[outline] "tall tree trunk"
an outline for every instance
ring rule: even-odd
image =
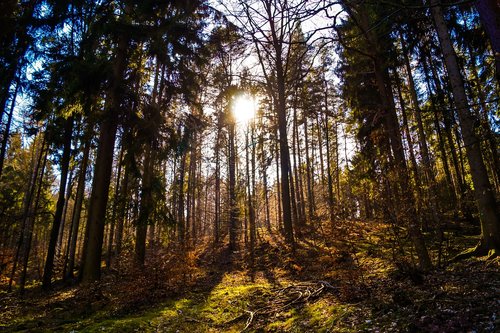
[[[88,238],[84,247],[85,251],[83,255],[82,278],[82,283],[88,283],[100,279],[101,267],[101,259],[105,222],[105,217],[112,171],[114,148],[119,118],[121,111],[120,88],[124,75],[127,64],[127,50],[129,42],[126,37],[120,36],[118,42],[114,64],[112,81],[108,95],[108,99],[106,103],[106,115],[100,126],[100,132],[96,159],[94,169],[94,175],[92,187],[92,191],[89,203],[89,212],[87,220],[88,232]]]
[[[117,211],[120,192],[120,186],[123,186],[120,181],[122,176],[122,171],[123,157],[125,149],[123,145],[122,146],[119,157],[117,161],[118,168],[116,174],[115,190],[114,195],[112,214],[110,224],[110,228],[108,237],[106,263],[106,267],[108,270],[111,266],[111,262],[113,249],[113,240],[117,238],[115,238],[116,230],[115,231]]]
[[[215,159],[215,205],[214,228],[214,244],[218,244],[220,240],[220,227],[221,215],[220,211],[221,207],[221,189],[220,168],[221,170],[220,161],[220,150],[222,129],[221,118],[219,114],[217,122],[217,135],[214,149]]]
[[[296,231],[298,235],[305,224],[305,215],[304,204],[303,189],[301,173],[301,160],[300,141],[298,133],[298,119],[297,108],[294,104],[293,112],[292,133],[292,145],[293,163],[294,185],[294,189],[292,189],[296,203]]]
[[[288,144],[286,110],[286,90],[285,83],[286,79],[282,59],[282,46],[277,35],[273,20],[271,19],[271,30],[274,49],[276,53],[276,67],[277,99],[275,102],[275,107],[278,123],[280,161],[281,181],[281,198],[283,218],[283,222],[285,238],[288,244],[294,246],[294,239],[292,217],[291,197],[290,190],[290,156]],[[268,17],[272,18],[272,14],[268,11]]]
[[[32,241],[36,219],[36,214],[38,210],[41,193],[44,186],[43,180],[44,176],[49,149],[45,149],[43,160],[40,173],[40,178],[38,182],[38,187],[37,192],[34,203],[30,208],[31,211],[29,212],[25,230],[24,235],[23,248],[23,265],[20,278],[20,292],[24,293],[25,284],[26,282],[27,272],[30,254],[32,245]]]
[[[496,256],[500,250],[500,217],[498,212],[492,187],[489,181],[485,165],[481,153],[480,146],[480,142],[476,135],[474,127],[475,117],[470,113],[462,77],[458,65],[457,57],[452,44],[439,0],[431,0],[431,11],[443,54],[447,71],[452,89],[454,99],[458,112],[462,134],[466,150],[467,157],[474,186],[474,192],[477,206],[480,214],[481,230],[481,240],[476,248],[466,255],[482,255],[487,254],[491,249]]]
[[[276,141],[275,161],[276,167],[276,181],[277,189],[276,193],[277,195],[276,199],[277,205],[277,224],[279,229],[283,236],[285,232],[283,224],[282,214],[281,197],[281,186],[279,162],[280,157],[279,152],[279,140]],[[275,136],[276,140],[278,136],[277,128],[276,126]]]
[[[326,169],[327,177],[328,200],[329,210],[329,216],[332,227],[334,226],[335,216],[335,202],[333,190],[333,181],[331,163],[331,154],[330,133],[330,129],[329,118],[327,114],[325,114],[324,122],[324,130],[326,137],[325,141],[326,147],[326,153],[327,165]]]
[[[58,234],[58,239],[56,245],[56,257],[60,257],[63,250],[63,246],[64,230],[66,222],[67,213],[69,205],[69,199],[71,195],[73,187],[73,176],[74,168],[70,166],[66,189],[65,201],[62,215],[61,219],[60,228]]]
[[[82,210],[85,191],[85,182],[90,153],[91,142],[91,138],[86,138],[83,151],[82,161],[81,161],[75,200],[72,218],[70,234],[68,241],[68,247],[67,264],[64,265],[63,279],[72,278],[74,277],[74,273],[75,261],[80,220]]]
[[[255,215],[255,205],[254,198],[255,194],[254,190],[255,182],[255,149],[253,139],[254,141],[253,124],[252,127],[252,156],[250,161],[250,147],[249,134],[247,129],[246,138],[245,152],[246,156],[246,170],[247,192],[247,196],[249,228],[249,242],[250,262],[250,266],[252,270],[254,269],[255,259],[255,239],[256,233],[255,222],[256,224]],[[252,166],[252,177],[250,170],[250,163]]]
[[[261,162],[262,182],[265,207],[265,223],[268,233],[272,232],[271,225],[269,195],[268,191],[269,191],[268,183],[267,168],[271,162],[271,158],[268,158],[265,153],[264,142],[264,137],[262,134],[259,139],[260,140],[259,147],[260,145]]]
[[[316,205],[314,193],[312,189],[313,177],[314,173],[313,164],[315,163],[311,163],[310,152],[309,153],[310,147],[308,131],[308,120],[305,116],[304,123],[304,138],[305,142],[306,162],[306,178],[307,194],[308,212],[310,221],[316,217]]]
[[[148,224],[152,211],[152,181],[154,162],[152,148],[150,144],[146,143],[144,150],[143,171],[141,192],[140,201],[141,199],[140,206],[139,217],[137,222],[136,233],[135,253],[138,264],[142,266],[144,264],[146,248],[146,240]]]
[[[236,136],[235,128],[235,124],[234,119],[231,119],[229,125],[229,199],[230,203],[229,207],[230,211],[229,222],[229,246],[232,251],[236,250],[237,244],[236,245],[237,232],[238,212],[236,192],[236,155],[235,134]]]
[[[48,246],[47,254],[42,282],[42,287],[46,290],[50,288],[52,279],[57,242],[63,215],[63,211],[66,198],[65,197],[66,186],[68,178],[69,165],[71,154],[71,145],[73,130],[73,116],[70,116],[65,123],[63,152],[61,162],[61,171],[59,191],[58,199],[56,205],[56,209]]]
[[[2,141],[0,151],[0,177],[1,177],[3,170],[5,156],[9,139],[10,134],[10,130],[14,113],[14,111],[17,95],[19,88],[19,78],[16,83],[15,89],[12,98],[10,109],[8,115],[7,122],[5,125],[4,131],[2,137]]]
[[[178,240],[182,247],[186,246],[185,245],[186,237],[185,218],[185,214],[184,209],[185,211],[184,192],[185,170],[187,155],[185,151],[181,157],[181,159],[178,174],[178,183],[177,206],[177,218]]]

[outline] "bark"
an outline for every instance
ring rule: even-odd
[[[279,168],[279,153],[276,153],[275,157],[276,161],[276,181],[277,189],[276,193],[277,195],[276,199],[277,205],[277,224],[280,231],[284,236],[285,231],[284,230],[282,214],[281,197],[281,184]],[[277,146],[276,150],[279,151],[279,144],[277,141]],[[277,134],[276,132],[276,136],[277,138]]]
[[[56,205],[56,209],[48,246],[47,254],[42,282],[42,288],[46,290],[50,288],[52,279],[57,242],[62,220],[64,207],[66,199],[65,196],[67,180],[68,180],[69,165],[71,154],[71,143],[73,131],[73,116],[72,116],[65,121],[63,152],[61,162],[61,171],[59,191],[58,199]]]
[[[123,161],[124,147],[122,146],[119,157],[117,161],[118,167],[116,174],[115,190],[114,195],[113,206],[108,237],[107,248],[106,267],[108,270],[111,266],[111,262],[113,249],[113,240],[116,239],[115,236],[116,230],[115,230],[117,211],[120,191],[121,181],[122,167]]]
[[[64,206],[63,211],[60,227],[58,234],[58,238],[56,248],[56,257],[60,257],[63,250],[63,244],[64,230],[66,222],[67,215],[69,204],[69,199],[71,196],[72,191],[73,187],[73,176],[74,168],[70,168],[67,184],[66,194],[65,198],[66,198]]]
[[[250,159],[250,149],[249,134],[247,130],[246,137],[246,146],[245,150],[246,158],[246,170],[247,192],[247,199],[249,230],[249,242],[250,262],[250,266],[253,270],[255,262],[255,238],[256,234],[255,223],[255,205],[254,198],[255,194],[254,190],[255,182],[255,149],[256,148],[252,147],[252,156]],[[250,174],[250,164],[252,164],[252,177]],[[252,128],[252,144],[253,142],[253,130]]]
[[[106,105],[106,113],[100,127],[100,133],[98,143],[97,154],[94,169],[94,175],[92,187],[92,191],[89,203],[89,212],[87,220],[88,232],[88,238],[84,247],[82,274],[82,283],[89,283],[100,279],[101,267],[101,259],[103,240],[105,225],[105,217],[112,171],[114,148],[120,112],[121,114],[120,86],[123,79],[127,63],[127,57],[128,39],[123,36],[119,38],[114,63],[112,82],[108,94],[108,99]]]
[[[25,284],[26,282],[27,272],[30,254],[32,245],[32,241],[34,230],[36,218],[36,212],[38,211],[40,198],[42,190],[44,186],[44,182],[43,181],[46,165],[48,153],[48,149],[46,149],[44,155],[40,173],[40,179],[38,182],[38,187],[37,192],[33,206],[30,208],[31,212],[29,213],[24,234],[23,249],[23,265],[20,278],[20,294],[24,293]]]
[[[326,185],[325,180],[324,160],[323,147],[323,131],[320,124],[320,119],[319,115],[316,119],[316,123],[318,140],[319,151],[320,167],[320,173],[322,186],[324,189]]]
[[[118,202],[117,212],[118,216],[117,220],[116,233],[115,237],[116,241],[116,256],[120,255],[122,250],[123,237],[124,227],[128,209],[127,200],[129,192],[129,176],[130,170],[127,159],[124,164],[124,174],[120,191]]]
[[[310,152],[309,154],[310,147],[308,131],[308,120],[306,117],[304,120],[304,138],[305,142],[306,162],[306,178],[307,194],[308,212],[310,221],[316,217],[316,206],[314,192],[312,189],[313,176],[314,174],[313,163],[311,163]]]
[[[74,276],[75,259],[77,246],[78,234],[80,223],[80,219],[82,210],[85,191],[85,182],[90,152],[90,138],[87,138],[84,148],[82,160],[80,166],[80,172],[79,172],[73,213],[72,218],[70,234],[68,241],[68,249],[67,262],[64,266],[63,278],[73,278]]]
[[[187,155],[188,154],[184,153],[181,158],[180,167],[179,166],[178,184],[177,207],[177,219],[178,239],[181,246],[185,246],[186,232],[185,224],[184,201],[184,188],[185,170]]]
[[[219,114],[217,125],[217,136],[215,144],[214,152],[215,156],[215,205],[214,228],[214,243],[218,244],[220,240],[220,223],[221,193],[220,165],[220,146],[222,126],[221,121],[221,116]]]
[[[264,146],[264,138],[261,134],[260,139],[260,147],[261,151],[260,152],[261,156],[262,180],[263,191],[265,206],[265,215],[266,217],[265,224],[268,232],[271,233],[270,205],[269,201],[268,186],[268,178],[267,174],[268,160],[270,164],[270,158],[269,161],[265,153]]]
[[[101,258],[105,224],[105,216],[112,170],[114,146],[116,137],[117,125],[118,127],[116,115],[112,115],[101,124],[96,158],[94,168],[94,177],[92,185],[92,190],[89,205],[89,211],[87,219],[88,237],[85,241],[83,257],[82,274],[82,283],[89,283],[100,279],[101,267]],[[108,110],[115,113],[118,110]]]
[[[152,211],[152,191],[151,184],[152,186],[153,166],[154,160],[152,151],[150,144],[146,144],[144,151],[143,171],[141,192],[139,217],[137,222],[136,235],[135,252],[137,263],[142,266],[144,264],[146,249],[146,240],[148,224]]]
[[[229,200],[230,204],[229,231],[229,246],[232,251],[236,250],[237,245],[236,240],[238,213],[237,201],[236,194],[236,162],[235,129],[235,125],[234,120],[230,120],[229,129]]]
[[[286,78],[283,60],[283,41],[282,36],[278,36],[278,29],[275,25],[272,9],[270,3],[266,7],[266,13],[269,21],[273,50],[275,54],[275,70],[277,90],[277,99],[275,104],[278,121],[279,144],[280,158],[281,184],[281,199],[283,218],[283,223],[285,238],[288,244],[294,246],[294,240],[292,218],[292,213],[290,187],[290,156],[288,144],[286,110],[286,89],[285,84]]]
[[[325,142],[326,146],[326,156],[327,168],[326,166],[327,180],[329,214],[330,222],[333,227],[335,219],[335,202],[333,190],[333,181],[331,163],[331,151],[329,123],[329,117],[325,113],[324,125],[324,129],[326,136]]]
[[[9,139],[10,134],[10,130],[14,113],[14,110],[18,91],[19,87],[19,80],[18,78],[12,99],[10,109],[8,115],[7,122],[5,125],[4,131],[2,137],[2,142],[0,150],[0,177],[1,177],[3,170],[5,156]]]

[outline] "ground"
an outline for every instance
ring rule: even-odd
[[[441,240],[448,245],[432,249],[437,268],[429,272],[421,272],[414,268],[411,255],[389,226],[376,222],[351,222],[323,233],[317,231],[304,232],[294,252],[275,239],[261,239],[256,251],[255,268],[251,268],[243,250],[230,253],[225,246],[205,246],[205,251],[190,251],[186,256],[169,249],[155,252],[143,270],[133,270],[133,262],[122,259],[118,265],[105,273],[100,283],[83,287],[59,284],[47,295],[35,284],[22,296],[0,290],[0,330],[12,332],[242,332],[500,332],[500,262],[498,258],[493,260],[474,259],[446,265],[446,259],[477,242],[477,236],[455,237],[453,231],[445,233]]]

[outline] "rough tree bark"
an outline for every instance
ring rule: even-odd
[[[120,88],[124,75],[127,64],[127,57],[128,39],[122,35],[118,41],[114,64],[112,81],[108,93],[108,99],[106,103],[106,113],[100,127],[100,132],[94,170],[94,176],[91,195],[89,203],[89,212],[87,221],[88,233],[88,237],[85,241],[83,259],[82,271],[81,275],[83,283],[89,283],[100,279],[101,267],[101,258],[105,224],[105,216],[109,193],[113,162],[113,156],[119,117],[121,111]]]

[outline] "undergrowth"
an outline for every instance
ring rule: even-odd
[[[500,299],[499,260],[472,259],[447,265],[445,260],[477,241],[475,237],[459,237],[451,231],[446,233],[445,249],[430,242],[436,269],[424,274],[413,266],[413,255],[404,242],[395,252],[390,225],[352,221],[347,224],[321,233],[304,230],[302,239],[293,252],[277,239],[262,239],[256,249],[255,267],[249,267],[244,247],[232,254],[226,247],[200,246],[184,254],[174,249],[151,249],[148,261],[143,269],[136,269],[130,252],[118,257],[99,283],[78,287],[74,285],[57,284],[50,294],[43,293],[37,285],[31,286],[23,296],[1,290],[0,299],[0,329],[4,331],[47,332],[276,332],[457,332],[465,331],[494,332],[500,329]]]

